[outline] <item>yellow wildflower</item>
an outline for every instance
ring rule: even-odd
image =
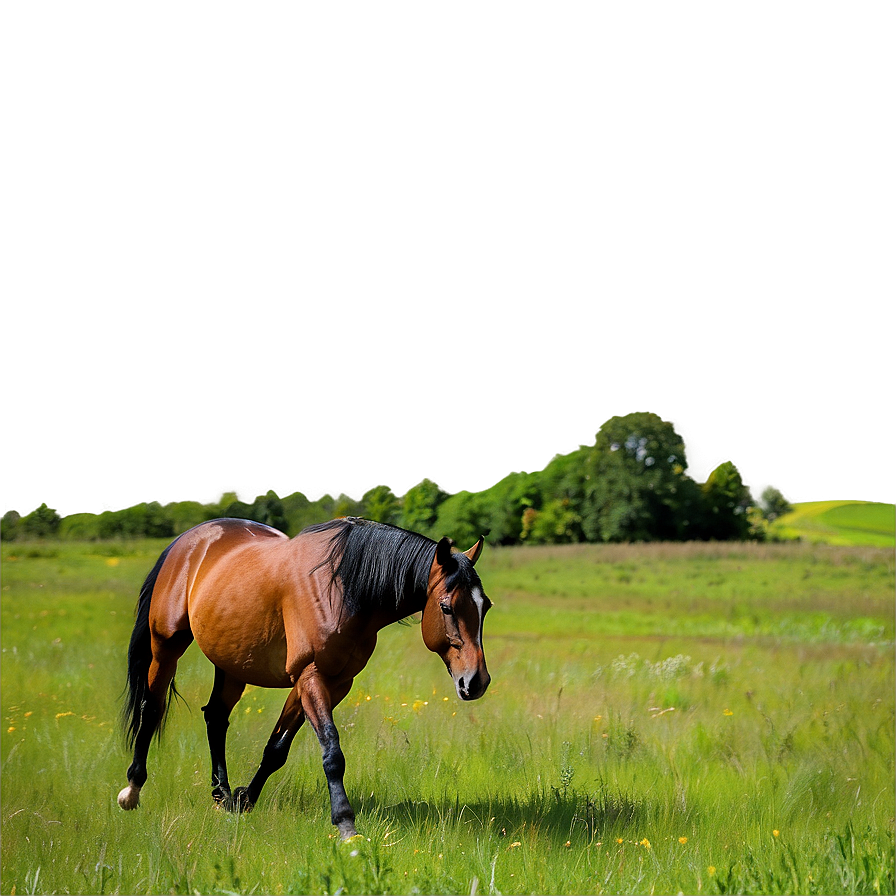
[[[513,849],[514,848],[519,847],[522,845],[520,841],[516,841],[512,843],[511,843],[509,848]]]
[[[772,831],[774,838],[778,838],[780,834],[780,831],[776,829]]]
[[[687,843],[688,839],[686,836],[683,836],[678,838],[678,842],[683,845]]]
[[[621,844],[623,843],[623,839],[619,837],[617,837],[616,840],[617,844]]]
[[[649,850],[651,847],[650,841],[645,837],[640,841],[640,845],[644,847]]]
[[[716,870],[715,866],[710,865],[707,869],[708,875],[711,877],[715,875],[716,871]]]
[[[733,711],[729,710],[731,709],[726,708],[723,712],[723,715],[727,716],[731,716],[733,715]]]

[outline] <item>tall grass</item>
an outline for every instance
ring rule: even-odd
[[[150,753],[150,775],[139,812],[121,813],[114,801],[129,761],[115,726],[136,588],[162,545],[144,541],[134,545],[4,546],[2,608],[2,893],[307,893],[894,892],[894,573],[892,552],[795,546],[630,546],[495,550],[481,560],[483,581],[496,606],[486,624],[486,647],[494,684],[481,702],[460,704],[440,663],[426,651],[415,628],[390,628],[336,717],[348,763],[346,781],[364,839],[343,845],[334,837],[318,744],[310,730],[299,732],[288,765],[271,780],[252,814],[236,817],[213,808],[201,707],[211,690],[211,666],[193,647],[181,663],[177,681],[188,705],[175,704],[165,737]],[[285,698],[284,692],[250,688],[234,713],[227,746],[232,781],[248,781]]]

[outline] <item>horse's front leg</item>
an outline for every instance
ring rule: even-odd
[[[345,758],[340,746],[338,732],[332,718],[332,709],[343,699],[350,689],[352,681],[330,688],[314,666],[310,665],[302,674],[300,681],[302,705],[309,721],[316,733],[322,748],[323,767],[327,780],[331,804],[331,819],[343,840],[347,840],[357,834],[354,823],[355,813],[348,800],[344,786]]]

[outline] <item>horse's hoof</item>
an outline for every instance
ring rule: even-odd
[[[342,842],[352,842],[357,839],[364,839],[357,832],[352,822],[348,821],[344,821],[337,825],[337,829],[341,838]]]
[[[225,800],[224,804],[228,811],[235,812],[240,814],[250,812],[254,804],[249,800],[247,788],[243,787],[238,787],[233,792],[229,799]]]
[[[119,806],[124,810],[132,810],[138,808],[139,802],[140,788],[130,783],[127,787],[121,790],[117,798]]]

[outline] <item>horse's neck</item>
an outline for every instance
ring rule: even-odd
[[[382,608],[377,615],[382,617],[382,625],[378,626],[381,628],[407,618],[423,611],[426,605],[427,599],[427,594],[422,597],[418,596],[407,597],[399,601],[395,607],[386,608]]]

